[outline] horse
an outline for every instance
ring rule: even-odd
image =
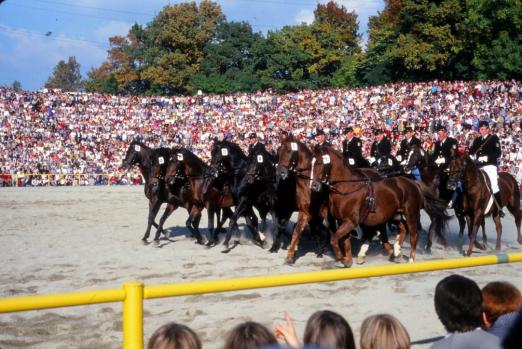
[[[210,185],[214,177],[212,173],[211,168],[192,152],[185,148],[178,148],[172,155],[165,174],[165,180],[171,192],[175,192],[177,187],[187,186],[190,190],[190,201],[192,206],[187,220],[186,225],[196,239],[196,243],[200,244],[204,243],[203,238],[199,230],[199,225],[202,210],[207,207],[208,219],[208,228],[212,240],[214,237],[214,215],[218,216],[218,230],[220,226],[219,212],[221,207],[228,208],[233,204],[233,200],[231,196],[227,198],[222,196],[220,198],[217,190]]]
[[[449,203],[455,190],[448,189],[448,171],[445,171],[432,161],[431,157],[428,154],[422,147],[414,146],[411,150],[408,156],[407,163],[405,166],[405,173],[412,173],[416,168],[418,171],[421,178],[421,182],[435,195],[446,202],[446,204]],[[462,212],[462,200],[458,200],[454,207],[453,206],[459,225],[459,236],[462,236],[466,225],[466,220]],[[428,230],[428,239],[426,249],[429,253],[430,249],[431,251],[433,230]],[[485,222],[483,221],[481,225],[482,229],[483,242],[486,243]],[[448,242],[441,236],[441,244],[446,247]]]
[[[166,148],[153,149],[148,147],[144,143],[134,140],[129,145],[129,146],[122,164],[123,171],[128,171],[133,166],[137,164],[145,181],[144,192],[147,199],[149,199],[149,209],[147,227],[144,235],[142,238],[143,243],[147,244],[152,225],[157,228],[160,226],[155,222],[155,218],[162,204],[166,202],[166,197],[164,191],[159,190],[152,193],[150,183],[151,169],[153,165],[152,159],[155,154],[162,156],[167,160],[170,156],[170,150]],[[166,210],[173,210],[168,203]]]
[[[463,184],[463,212],[466,218],[468,226],[469,245],[465,255],[471,256],[473,245],[481,249],[485,249],[484,244],[479,243],[476,239],[477,232],[479,227],[483,221],[485,216],[491,215],[496,227],[497,236],[495,249],[500,251],[502,230],[501,219],[497,206],[494,202],[489,185],[489,179],[485,173],[481,171],[468,154],[454,151],[449,166],[449,173],[448,188],[455,190],[457,181],[461,180]],[[520,194],[519,187],[514,177],[508,173],[501,172],[498,179],[502,202],[498,203],[503,207],[506,205],[510,213],[514,216],[517,229],[517,241],[522,245],[521,225],[522,213],[520,209]]]
[[[317,192],[326,191],[328,195],[328,208],[331,215],[340,221],[340,225],[332,236],[330,241],[337,260],[345,267],[350,267],[352,263],[351,243],[348,234],[360,224],[364,224],[368,226],[379,226],[399,217],[404,223],[405,229],[401,229],[400,235],[394,245],[394,255],[397,259],[402,253],[401,249],[407,233],[410,233],[410,243],[411,247],[409,259],[412,263],[416,258],[417,227],[424,198],[414,181],[404,177],[385,178],[376,181],[371,179],[360,170],[351,168],[346,164],[342,154],[329,146],[323,146],[314,148],[315,162],[312,169],[312,190]],[[344,256],[340,246],[340,240],[344,238]]]
[[[238,144],[226,140],[222,141],[215,140],[211,153],[211,170],[215,177],[213,184],[216,188],[224,193],[229,193],[233,196],[236,207],[241,199],[240,188],[241,182],[245,176],[248,159]],[[241,209],[246,222],[247,227],[254,237],[260,237],[264,241],[264,234],[260,235],[258,228],[258,219],[252,208],[252,203]],[[263,205],[253,204],[258,210],[262,220],[262,226],[261,230],[264,231],[266,224],[266,218],[268,211]],[[226,253],[231,250],[227,245]],[[225,239],[225,246],[229,242]]]
[[[243,215],[253,206],[257,208],[261,216],[265,220],[269,211],[277,228],[278,227],[276,210],[276,206],[278,201],[275,182],[275,166],[271,159],[271,155],[263,148],[262,148],[249,155],[247,159],[246,171],[237,189],[238,201],[233,214],[229,222],[229,228],[224,243],[228,249],[230,239],[234,233],[236,236],[239,232],[237,224],[238,218]],[[263,247],[265,239],[258,230],[252,232],[254,237],[254,242]],[[239,243],[235,240],[234,245]]]
[[[278,150],[278,161],[276,170],[277,184],[280,189],[284,184],[286,192],[285,197],[293,200],[292,205],[287,206],[289,210],[298,211],[298,217],[292,233],[290,242],[285,260],[285,264],[295,264],[295,253],[305,227],[308,223],[313,231],[318,231],[324,218],[327,218],[327,213],[326,196],[322,193],[316,193],[311,191],[310,186],[313,155],[311,151],[305,144],[291,136],[281,144]],[[280,243],[280,230],[274,240],[271,252],[276,252]],[[319,242],[318,256],[322,255],[322,249]]]

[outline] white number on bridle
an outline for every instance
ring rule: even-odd
[[[263,156],[261,155],[257,155],[257,162],[259,163],[263,163]]]
[[[297,143],[293,142],[291,142],[290,145],[292,151],[296,151],[298,150],[298,146]]]
[[[134,148],[135,151],[138,152],[141,150],[141,146],[139,145],[135,145]]]
[[[221,151],[221,155],[224,156],[228,156],[228,149],[226,148],[222,148]]]
[[[158,163],[161,165],[165,163],[165,161],[163,157],[159,157],[158,159]]]
[[[177,153],[177,160],[179,161],[183,161],[184,157],[182,153]]]
[[[329,164],[331,160],[329,155],[327,154],[325,155],[323,155],[322,158],[324,164]]]

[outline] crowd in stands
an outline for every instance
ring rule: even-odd
[[[501,140],[503,153],[500,169],[512,173],[520,181],[522,177],[522,81],[443,82],[432,81],[424,83],[402,83],[350,89],[305,90],[293,93],[277,94],[270,91],[249,94],[245,93],[224,96],[199,94],[191,97],[144,97],[78,93],[64,93],[56,90],[29,92],[0,87],[0,173],[7,175],[37,173],[63,174],[62,180],[54,184],[71,184],[72,174],[115,174],[110,177],[84,176],[82,184],[127,183],[135,180],[135,174],[122,176],[118,173],[130,139],[139,139],[152,147],[185,145],[205,160],[209,159],[213,139],[227,137],[247,148],[246,135],[256,131],[263,141],[276,149],[279,131],[286,129],[304,140],[310,140],[317,128],[323,129],[334,146],[341,147],[342,129],[351,125],[363,142],[364,155],[368,156],[374,129],[384,128],[397,148],[405,125],[414,127],[426,150],[432,149],[436,134],[433,129],[439,124],[445,125],[463,148],[469,146],[481,120],[487,120]]]
[[[435,312],[447,332],[438,337],[429,339],[431,349],[519,349],[522,342],[522,293],[510,282],[490,282],[481,290],[476,282],[464,276],[454,274],[441,279],[434,290],[434,304]],[[297,349],[301,348],[316,349],[356,349],[356,340],[349,322],[339,313],[328,310],[320,310],[312,314],[307,321],[302,338],[298,335],[291,319],[285,311],[285,324],[276,324],[273,330],[259,322],[247,321],[240,323],[225,334],[223,349],[257,349],[284,348]],[[362,322],[359,333],[358,349],[408,349],[413,345],[406,327],[395,317],[389,314],[375,314],[369,316]],[[201,349],[202,345],[198,335],[188,327],[171,321],[155,331],[148,343],[147,349]]]

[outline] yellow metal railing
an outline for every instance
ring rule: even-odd
[[[496,255],[428,261],[405,264],[394,264],[347,269],[342,269],[263,276],[246,277],[229,279],[179,283],[175,284],[146,286],[137,281],[125,283],[121,288],[105,290],[79,292],[51,295],[5,298],[0,300],[0,313],[12,312],[112,302],[123,302],[123,349],[143,349],[143,300],[158,298],[244,290],[322,282],[423,272],[500,264],[507,263],[522,262],[522,253],[514,253],[506,254],[502,253]]]

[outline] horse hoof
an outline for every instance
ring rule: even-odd
[[[195,244],[204,245],[204,244],[203,240],[199,239],[195,241]]]
[[[432,252],[431,247],[428,247],[428,245],[425,249],[426,254],[430,254],[431,256]]]
[[[270,253],[276,253],[278,252],[278,248],[276,246],[272,246],[269,250]]]
[[[287,257],[284,262],[285,265],[291,265],[295,264],[295,259],[292,257]]]
[[[522,237],[519,237],[517,241],[518,241],[519,244],[522,244]]]
[[[356,263],[360,265],[365,263],[365,257],[357,257],[357,259]]]
[[[486,248],[485,244],[483,244],[477,241],[474,242],[475,247],[481,250],[486,250]]]
[[[148,245],[149,243],[147,239],[143,239],[141,240],[143,245]]]
[[[208,241],[206,245],[206,247],[211,248],[216,246],[218,244],[214,241]]]

